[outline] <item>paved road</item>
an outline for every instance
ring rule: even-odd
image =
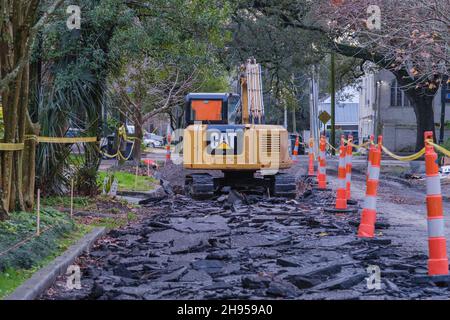
[[[425,188],[424,183],[417,182],[418,187],[409,187],[395,181],[388,181],[381,179],[379,189],[379,197],[377,202],[378,216],[385,218],[391,225],[396,227],[385,231],[385,234],[393,240],[395,244],[402,244],[405,249],[413,251],[419,250],[424,254],[428,254],[427,229],[427,215],[425,199]],[[362,204],[364,200],[366,186],[365,183],[365,176],[353,173],[352,196]],[[444,201],[444,206],[446,226],[446,237],[450,240],[450,201]],[[329,177],[333,188],[337,188],[337,180],[335,174]],[[448,188],[443,188],[444,192],[448,195]]]

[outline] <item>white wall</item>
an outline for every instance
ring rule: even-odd
[[[376,127],[374,123],[368,121],[374,117],[377,108],[376,101],[376,88],[377,82],[380,82],[380,119],[384,143],[387,148],[394,151],[414,151],[416,140],[416,119],[414,111],[412,107],[407,107],[391,106],[390,95],[390,87],[394,76],[390,71],[382,70],[374,75],[368,75],[363,78],[361,85],[360,114],[360,135],[365,137],[373,133]],[[436,95],[433,104],[435,123],[440,123],[441,100],[439,91]],[[450,104],[446,105],[446,120],[450,120]],[[446,131],[445,136],[446,138],[450,137],[450,131]],[[439,130],[435,132],[438,134]]]

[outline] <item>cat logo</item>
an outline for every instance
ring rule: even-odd
[[[222,142],[216,149],[226,150],[230,150],[231,149],[227,143],[226,142]]]
[[[209,125],[207,132],[207,139],[208,153],[212,155],[236,155],[241,154],[243,150],[244,130],[243,126],[236,125],[230,126],[232,125],[223,126],[225,125]]]
[[[235,145],[235,140],[237,133],[235,132],[212,132],[210,138],[211,136],[211,148],[214,149],[225,150],[229,150],[234,149]]]

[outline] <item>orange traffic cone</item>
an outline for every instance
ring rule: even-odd
[[[380,135],[378,138],[378,146],[374,146],[369,149],[369,157],[370,161],[369,170],[366,185],[366,194],[362,212],[361,215],[361,222],[359,226],[358,233],[358,237],[363,238],[374,238],[376,215],[376,204],[380,170],[381,162],[381,152],[382,138]]]
[[[309,144],[309,152],[308,150],[309,156],[309,165],[308,176],[315,176],[314,165],[314,141],[311,137]]]
[[[429,276],[442,275],[449,275],[449,264],[447,254],[445,232],[445,226],[443,214],[441,188],[439,170],[437,162],[437,155],[433,147],[426,141],[433,138],[433,132],[425,132],[425,145],[426,151],[425,155],[426,171],[426,179],[427,193],[426,200],[427,204],[429,249],[428,272]]]
[[[324,136],[321,136],[320,141],[320,146],[319,157],[318,162],[319,162],[317,178],[318,184],[318,189],[321,190],[327,190],[326,167],[326,141]]]
[[[351,144],[353,141],[353,136],[349,134],[348,138],[348,142],[350,143],[347,144],[345,161],[346,165],[346,193],[347,193],[346,197],[348,200],[351,199],[351,184],[352,168],[353,152],[353,148]]]
[[[295,143],[295,146],[293,152],[293,160],[294,162],[298,162],[299,143],[299,136],[297,135]]]
[[[167,139],[166,152],[166,156],[165,161],[166,163],[170,162],[171,158],[171,148],[170,150],[171,144],[171,132],[170,125],[168,125],[167,130]]]
[[[327,212],[342,213],[353,212],[357,212],[357,208],[348,208],[347,203],[346,177],[347,172],[346,167],[347,149],[344,141],[345,137],[343,134],[341,137],[341,145],[339,151],[338,177],[338,186],[337,190],[335,208],[326,208],[323,210]]]
[[[336,199],[336,209],[342,210],[343,209],[347,209],[347,205],[346,178],[346,155],[347,151],[344,142],[344,135],[341,138],[341,145],[339,150],[339,154],[338,177],[338,187]]]

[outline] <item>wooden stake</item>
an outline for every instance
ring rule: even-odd
[[[149,178],[150,176],[150,164],[148,160],[147,162],[147,174]]]
[[[74,190],[74,181],[72,177],[71,182],[71,192],[70,209],[70,217],[72,220],[73,216],[73,206]]]
[[[40,234],[40,189],[38,189],[37,192],[37,229],[36,233],[38,237]]]
[[[139,166],[136,166],[135,180],[135,184],[134,189],[136,192],[137,188],[137,182],[138,172]]]

